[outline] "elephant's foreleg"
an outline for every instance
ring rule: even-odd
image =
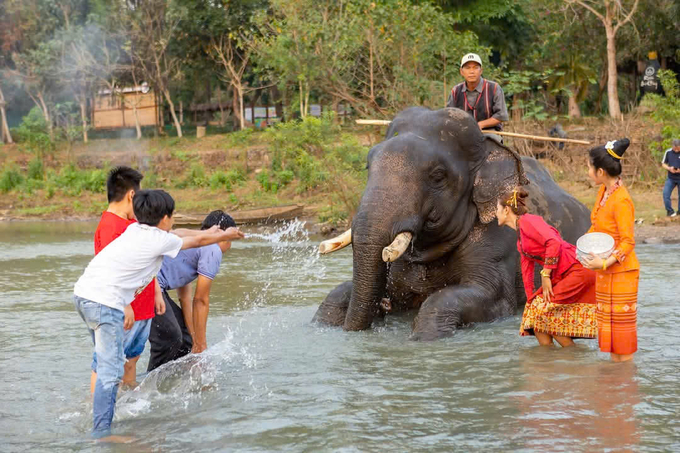
[[[465,325],[478,322],[486,322],[513,314],[515,305],[514,294],[508,294],[508,297],[496,297],[481,286],[472,284],[447,287],[430,295],[422,305],[414,322],[411,340],[429,341],[453,335],[456,329]]]
[[[353,284],[350,280],[339,285],[330,292],[319,307],[311,321],[334,326],[342,326],[344,323],[351,297]]]

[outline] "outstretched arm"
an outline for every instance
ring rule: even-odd
[[[182,238],[183,243],[181,249],[186,249],[200,247],[224,241],[232,241],[244,238],[244,235],[238,228],[230,227],[223,231],[219,230],[218,232],[212,233],[208,230],[204,231],[199,234]]]
[[[214,233],[219,231],[219,226],[214,226],[209,229],[205,230],[200,230],[183,228],[179,228],[171,230],[171,234],[172,233],[182,238],[187,237],[191,237],[207,233]]]

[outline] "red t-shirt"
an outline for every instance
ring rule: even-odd
[[[137,221],[133,220],[124,219],[106,210],[102,215],[94,236],[95,255],[123,233],[129,225]],[[135,317],[135,321],[153,318],[155,314],[155,278],[142,292],[138,294],[131,304]]]

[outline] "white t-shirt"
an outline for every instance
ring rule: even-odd
[[[93,258],[75,285],[74,290],[75,295],[122,311],[134,298],[140,292],[149,284],[159,271],[163,260],[163,256],[176,257],[184,242],[180,237],[152,226],[134,223]]]

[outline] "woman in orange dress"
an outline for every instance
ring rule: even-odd
[[[526,204],[527,193],[519,188],[501,196],[498,200],[496,215],[500,226],[505,225],[516,230],[518,234],[517,248],[520,253],[522,276],[527,299],[520,328],[520,336],[535,335],[540,345],[552,345],[554,338],[563,348],[574,345],[572,338],[595,338],[597,331],[595,296],[595,273],[585,268],[577,261],[575,247],[562,239],[558,231],[547,223],[539,216],[527,213]],[[536,263],[541,265],[541,287],[535,290],[534,285],[534,272]]]
[[[637,349],[637,339],[636,322],[639,273],[639,264],[634,249],[634,207],[632,199],[621,181],[621,159],[629,145],[629,140],[622,139],[589,150],[589,177],[600,187],[591,216],[592,225],[589,231],[607,233],[615,239],[615,250],[606,260],[591,255],[584,260],[584,267],[597,271],[596,286],[596,295],[598,320],[598,335],[600,350],[611,353],[612,361],[618,362],[630,360]]]

